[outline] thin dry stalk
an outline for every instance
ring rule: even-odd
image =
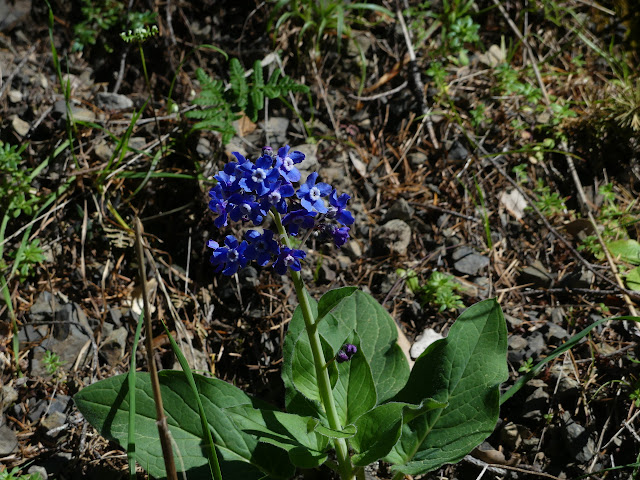
[[[409,64],[409,81],[423,116],[424,120],[421,126],[426,122],[427,129],[432,143],[435,149],[441,148],[436,137],[432,121],[430,117],[431,109],[427,107],[424,95],[424,85],[420,77],[419,70],[417,66],[416,57],[412,44],[410,34],[407,28],[401,9],[399,7],[396,12],[397,18],[400,23],[410,59]]]
[[[143,228],[140,219],[136,217],[135,221],[136,247],[144,306],[144,318],[146,334],[145,339],[148,365],[156,410],[156,423],[158,427],[159,436],[165,464],[166,473],[169,480],[177,480],[177,476],[170,435],[162,401],[159,378],[153,354],[151,312],[148,298],[147,283],[142,236]]]

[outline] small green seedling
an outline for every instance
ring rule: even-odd
[[[58,375],[60,367],[65,363],[60,360],[59,355],[51,351],[47,351],[43,357],[42,362],[46,370],[49,375],[54,377]]]

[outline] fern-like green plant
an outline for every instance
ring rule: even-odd
[[[242,111],[255,123],[258,119],[259,113],[263,110],[265,96],[271,99],[283,97],[290,92],[299,93],[309,93],[309,88],[305,85],[300,84],[282,73],[280,69],[276,69],[265,84],[262,64],[258,59],[254,64],[252,74],[248,76],[237,58],[231,58],[229,66],[229,85],[225,86],[224,81],[217,79],[213,79],[201,69],[196,70],[196,77],[202,88],[200,95],[193,100],[194,104],[202,106],[202,109],[186,112],[185,117],[200,120],[193,125],[193,130],[206,129],[214,130],[222,133],[222,142],[227,144],[236,132],[233,126],[233,121],[239,119]]]

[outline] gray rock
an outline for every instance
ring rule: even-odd
[[[0,413],[3,413],[5,411],[19,399],[18,392],[13,386],[9,385],[4,385],[0,390]]]
[[[449,149],[448,152],[448,159],[455,161],[463,161],[467,159],[469,155],[468,150],[463,146],[461,142],[455,141]]]
[[[145,137],[141,137],[137,136],[138,137],[130,137],[128,143],[128,148],[136,150],[142,150],[146,147],[147,143],[147,139]]]
[[[399,255],[406,255],[408,246],[411,241],[411,227],[402,220],[395,219],[386,223],[377,229],[377,234],[374,239],[374,244],[379,251],[383,252],[387,251],[391,253],[395,253]]]
[[[549,401],[550,396],[544,389],[540,387],[535,389],[527,398],[524,403],[524,408],[529,411],[536,410],[542,410],[546,408]]]
[[[30,130],[30,124],[20,118],[15,114],[12,119],[12,126],[14,130],[19,136],[23,137],[27,135]]]
[[[260,283],[258,272],[254,267],[248,266],[240,271],[239,274],[240,284],[244,286],[248,286],[253,288],[257,287]]]
[[[467,245],[463,245],[455,249],[452,254],[452,259],[455,261],[459,260],[463,258],[476,252],[473,248]]]
[[[32,475],[32,480],[38,480],[38,477],[35,475],[39,475],[39,480],[48,480],[48,474],[45,468],[41,466],[33,465],[32,464],[27,471],[28,474]]]
[[[67,369],[71,368],[80,352],[87,342],[91,340],[90,336],[92,333],[88,320],[81,307],[74,303],[70,303],[62,306],[55,314],[54,318],[57,323],[53,326],[53,335],[46,338],[34,352],[32,367],[32,375],[47,376],[46,368],[41,361],[47,349],[48,350],[58,355],[62,364],[62,369]]]
[[[42,321],[49,317],[54,315],[55,311],[59,310],[60,306],[56,298],[49,291],[43,291],[37,298],[29,311],[29,316],[32,321]]]
[[[300,164],[296,165],[301,174],[301,181],[305,181],[309,174],[319,170],[319,163],[317,157],[317,145],[311,144],[302,144],[302,145],[291,146],[291,151],[299,151],[305,155],[305,159]]]
[[[569,338],[569,333],[565,329],[558,325],[552,322],[547,322],[543,329],[545,338],[547,343],[556,345],[561,343],[565,340]]]
[[[71,111],[74,121],[91,122],[96,121],[96,114],[92,111],[87,109],[76,107],[72,107]]]
[[[108,161],[111,157],[113,155],[114,151],[113,147],[104,141],[100,141],[95,147],[94,151],[97,157],[103,161]]]
[[[362,257],[362,250],[360,245],[357,240],[351,239],[341,250],[347,254],[351,260],[356,260]]]
[[[509,324],[512,329],[514,329],[518,328],[523,324],[523,320],[519,319],[507,314],[504,315],[504,316],[506,320]]]
[[[128,109],[133,107],[133,101],[125,95],[115,93],[107,92],[101,92],[96,95],[96,101],[99,108],[106,110],[114,110],[112,111]]]
[[[485,256],[475,253],[473,253],[462,258],[454,263],[454,269],[463,274],[471,275],[475,275],[482,269],[488,266],[490,262],[489,258]]]
[[[284,145],[288,143],[287,132],[290,122],[286,117],[269,117],[268,121],[262,125],[264,129],[268,134],[271,144],[278,145]]]
[[[427,328],[417,337],[414,343],[411,347],[410,352],[411,358],[414,359],[418,358],[428,347],[430,345],[436,341],[444,338],[442,335],[431,328]]]
[[[542,264],[540,261],[536,260],[532,265],[525,267],[520,273],[518,280],[519,284],[532,284],[533,287],[543,288],[547,288],[551,286],[554,280],[555,276],[549,272]]]
[[[402,220],[406,222],[412,219],[415,212],[415,209],[409,205],[409,203],[405,199],[401,198],[393,203],[387,212],[382,219],[382,222],[385,223],[391,220],[396,219]]]
[[[508,340],[508,360],[513,363],[520,363],[524,359],[528,343],[526,339],[519,335],[511,335]]]
[[[580,393],[582,386],[574,377],[573,369],[569,366],[558,364],[551,367],[550,371],[552,384],[554,387],[557,382],[557,388],[556,395],[560,401],[564,402],[576,400]]]
[[[16,435],[14,431],[10,429],[7,425],[2,425],[0,428],[0,456],[7,456],[17,450],[18,444],[18,440]]]
[[[213,154],[210,141],[204,137],[200,137],[197,144],[196,148],[196,152],[199,154],[201,158],[205,159],[209,159]]]
[[[594,440],[586,429],[572,419],[569,413],[565,411],[562,417],[564,427],[561,431],[565,446],[574,460],[580,463],[585,463],[590,461],[596,453],[596,445]]]
[[[125,327],[119,327],[107,335],[101,346],[100,351],[101,356],[105,359],[110,366],[114,367],[118,365],[122,360],[127,342],[128,332]]]
[[[582,267],[581,271],[575,272],[572,273],[563,277],[559,283],[560,286],[565,286],[569,288],[579,288],[588,289],[593,284],[595,276],[593,272]]]
[[[426,164],[428,160],[428,156],[423,153],[419,152],[413,152],[415,153],[410,153],[407,157],[412,167],[417,168]]]
[[[29,410],[27,416],[30,422],[35,423],[40,420],[40,419],[44,414],[47,408],[48,402],[43,399],[36,402],[35,398],[31,398],[29,402]]]
[[[46,436],[52,439],[56,438],[62,433],[64,429],[60,428],[65,425],[66,421],[66,415],[58,411],[50,413],[41,421],[40,426],[43,430]]]
[[[520,445],[522,443],[522,439],[519,432],[518,426],[511,421],[503,426],[500,432],[500,438],[501,444],[508,448],[512,452],[516,450]]]
[[[533,357],[535,361],[539,358],[546,349],[546,343],[543,334],[539,331],[534,331],[527,337],[528,347],[528,356]]]

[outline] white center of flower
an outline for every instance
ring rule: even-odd
[[[285,265],[288,267],[292,265],[295,261],[295,258],[291,255],[287,255],[284,260]]]
[[[262,183],[266,177],[266,174],[264,170],[260,168],[258,168],[253,172],[252,177],[253,182],[258,183]]]
[[[321,198],[321,194],[318,188],[316,187],[314,187],[310,189],[309,195],[312,201],[315,201]]]
[[[240,208],[243,213],[243,215],[248,215],[251,211],[251,207],[247,204],[245,203],[240,205]]]
[[[290,171],[294,166],[294,162],[290,157],[286,157],[283,162],[283,167],[286,171]]]
[[[270,193],[268,197],[270,202],[274,204],[280,202],[281,198],[281,196],[279,192],[278,191],[274,191]]]
[[[239,255],[237,251],[235,250],[229,250],[228,255],[228,261],[232,261],[230,262],[236,261],[239,257]]]

